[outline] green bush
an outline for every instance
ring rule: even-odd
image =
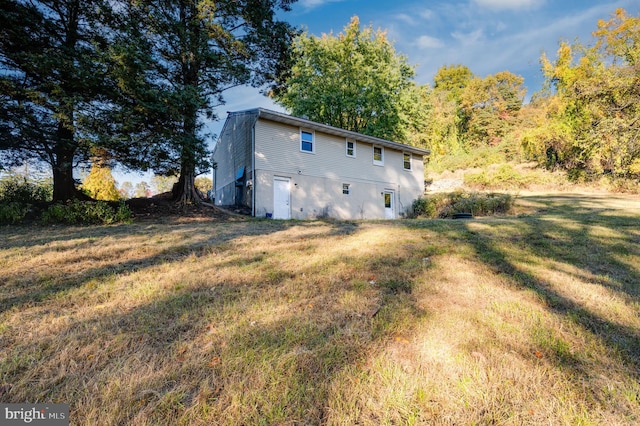
[[[38,209],[34,208],[43,205],[52,200],[53,188],[51,180],[37,180],[29,179],[23,176],[15,175],[8,175],[0,178],[0,224],[16,224],[22,222],[30,212]]]
[[[463,151],[453,154],[442,156],[433,156],[428,163],[428,169],[436,173],[441,173],[448,170],[453,171],[457,170],[484,167],[494,164],[508,162],[509,156],[505,152],[502,146],[491,146],[487,147],[482,147],[467,151]]]
[[[45,203],[52,200],[53,192],[53,186],[51,180],[30,180],[26,177],[15,175],[10,175],[0,179],[0,201],[7,202],[15,202],[23,204]]]
[[[22,221],[26,216],[29,210],[28,206],[26,204],[15,202],[8,202],[0,201],[0,225],[16,224]]]
[[[43,212],[41,219],[44,224],[58,223],[73,224],[104,224],[125,223],[130,222],[132,215],[131,211],[122,201],[115,208],[114,205],[104,201],[90,201],[82,202],[77,200],[66,204],[53,204],[48,209]]]
[[[413,212],[412,217],[437,218],[450,218],[459,213],[470,213],[474,216],[485,216],[508,213],[512,209],[514,202],[514,197],[508,194],[484,193],[472,193],[458,191],[450,193],[440,193],[420,198],[414,201],[412,207]]]

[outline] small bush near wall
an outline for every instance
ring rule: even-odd
[[[420,198],[414,201],[412,205],[412,218],[450,218],[457,214],[464,213],[469,213],[475,216],[486,216],[498,214],[505,214],[510,212],[515,201],[514,197],[508,194],[486,193],[471,193],[460,191],[435,194]]]

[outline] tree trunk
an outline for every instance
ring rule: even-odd
[[[73,178],[73,163],[75,152],[72,141],[73,137],[73,132],[65,127],[64,125],[60,124],[57,133],[58,140],[54,150],[54,164],[52,164],[53,182],[53,201],[67,201],[71,199],[78,198],[79,192],[75,186],[75,182]]]
[[[184,129],[184,136],[182,148],[180,176],[178,181],[173,190],[174,200],[180,205],[185,206],[191,204],[195,204],[199,205],[203,202],[203,198],[195,186],[196,150],[194,145],[198,142],[196,133],[197,129],[196,120],[196,113],[194,110],[194,114],[185,116]]]
[[[184,206],[192,204],[200,205],[204,200],[195,187],[195,173],[193,165],[183,162],[179,179],[173,190],[174,199],[179,205]]]
[[[197,120],[200,102],[199,81],[199,74],[200,66],[198,59],[201,39],[199,14],[195,2],[180,2],[180,21],[184,29],[184,40],[187,50],[182,54],[181,73],[182,83],[191,98],[185,101],[182,110],[182,118],[181,163],[180,178],[174,189],[174,198],[179,205],[197,204],[199,205],[203,202],[203,198],[195,188],[195,170],[198,162],[196,158],[199,141],[197,135],[198,127]]]

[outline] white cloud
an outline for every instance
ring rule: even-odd
[[[452,37],[460,42],[464,45],[476,44],[483,40],[484,36],[484,33],[482,29],[477,29],[469,33],[453,32],[451,35]]]
[[[444,47],[444,42],[437,38],[426,35],[423,35],[418,38],[415,43],[419,48],[424,49],[433,49],[440,48]]]
[[[598,18],[610,16],[612,6],[623,5],[625,0],[621,0],[612,5],[600,5],[571,14],[547,20],[543,25],[537,25],[524,19],[511,22],[505,30],[493,32],[488,28],[496,28],[496,24],[486,25],[484,29],[473,28],[473,24],[469,23],[459,28],[454,28],[450,39],[444,40],[444,48],[436,50],[420,50],[414,45],[414,51],[409,50],[404,52],[409,56],[411,62],[418,64],[418,75],[416,80],[421,83],[430,83],[437,69],[446,64],[462,64],[468,66],[475,75],[484,76],[505,70],[525,76],[525,85],[529,87],[528,97],[541,86],[543,78],[538,61],[544,50],[550,58],[554,58],[560,39],[573,41],[576,36],[583,43],[590,43],[591,32],[596,28]],[[482,26],[484,23],[477,21],[475,25]]]
[[[512,9],[510,10],[528,9],[532,9],[540,7],[544,4],[545,0],[474,0],[472,1],[481,7],[497,10]]]
[[[429,9],[424,9],[426,10],[422,10],[419,14],[420,17],[424,19],[430,19],[434,17],[434,13],[433,11]]]
[[[413,26],[417,24],[417,22],[414,17],[411,16],[404,13],[400,13],[395,15],[394,18],[399,21],[403,22],[409,25]]]
[[[406,24],[411,26],[415,26],[423,24],[427,21],[433,19],[435,15],[432,10],[428,9],[423,9],[414,13],[410,12],[397,13],[392,17],[397,21],[402,22]]]
[[[322,6],[325,4],[329,3],[345,1],[343,0],[302,0],[298,3],[305,9],[311,9]]]

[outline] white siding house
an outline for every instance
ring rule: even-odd
[[[214,171],[214,196],[216,205],[243,205],[250,208],[253,216],[280,219],[309,219],[323,217],[342,219],[390,219],[403,216],[414,200],[424,194],[424,167],[423,158],[429,151],[382,139],[376,138],[264,109],[257,109],[229,113],[221,134],[213,153]]]

